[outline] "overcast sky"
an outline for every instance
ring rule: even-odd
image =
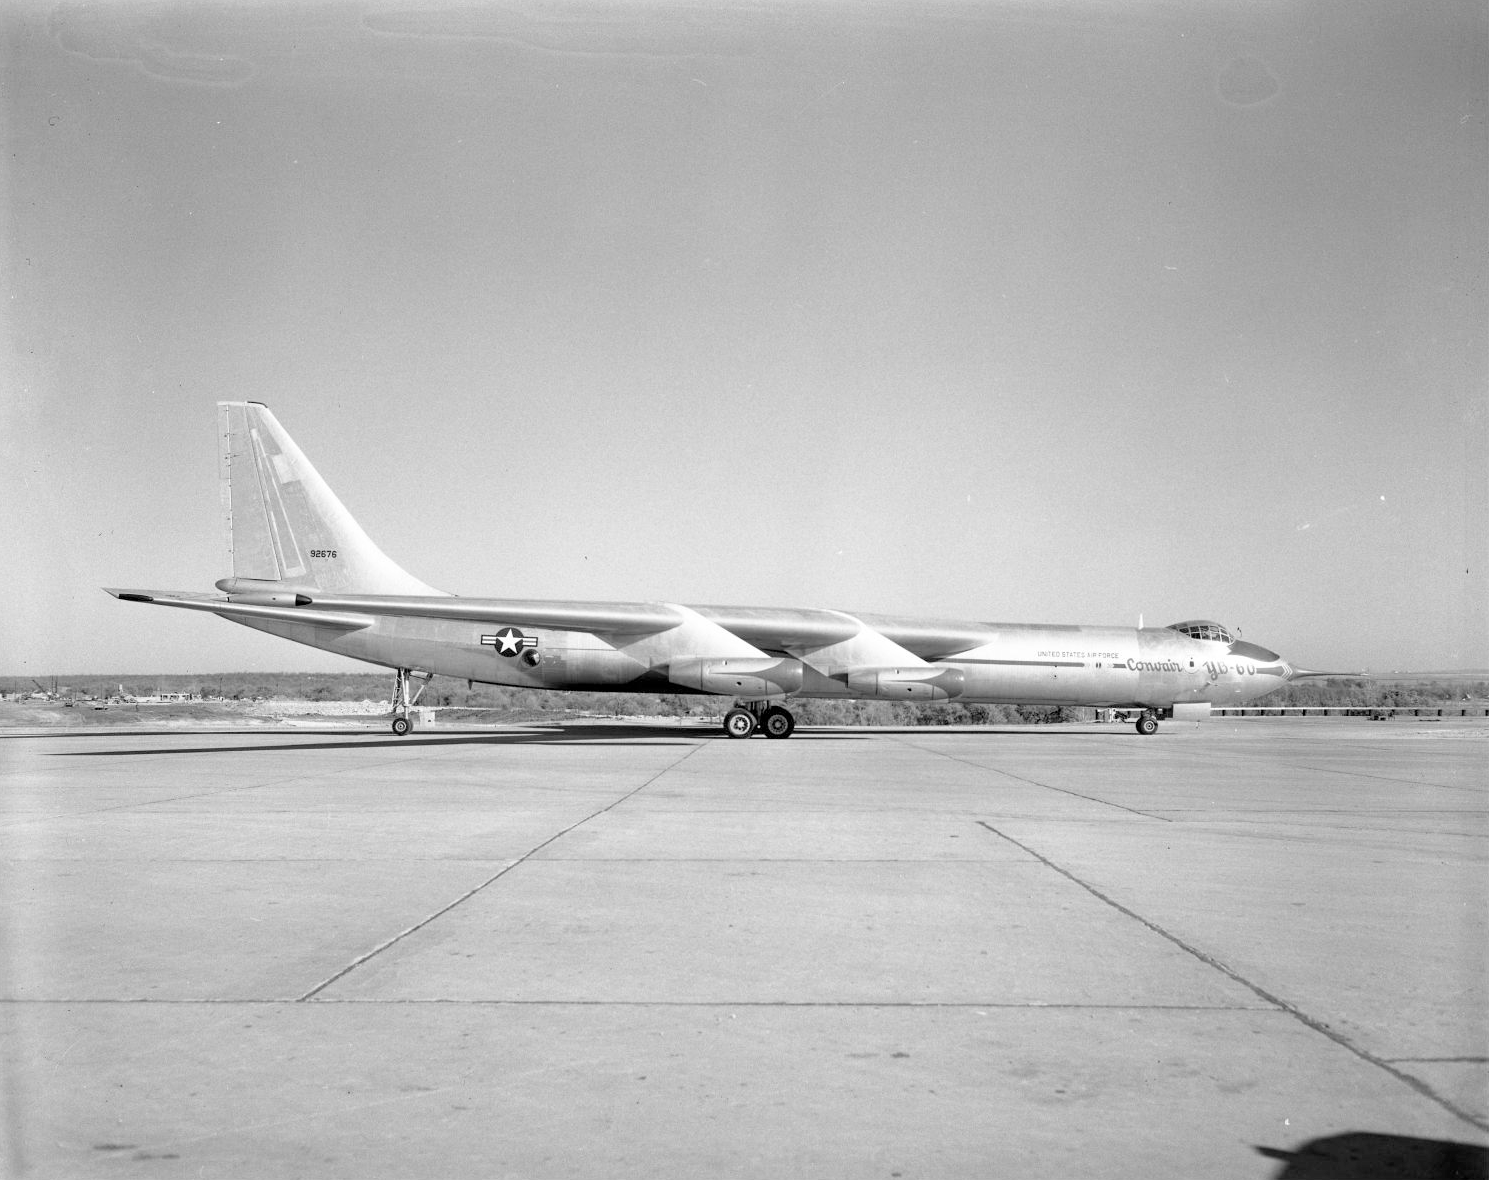
[[[207,589],[227,572],[219,512],[214,402],[266,401],[373,537],[418,578],[460,594],[808,606],[996,621],[1135,624],[1215,617],[1307,667],[1489,667],[1489,147],[1489,27],[1479,2],[917,3],[373,5],[10,4],[3,13],[5,380],[0,396],[0,675],[360,667],[205,616],[117,604],[99,586]]]

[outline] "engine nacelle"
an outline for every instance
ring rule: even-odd
[[[919,667],[859,669],[849,673],[846,682],[852,693],[857,696],[877,699],[938,701],[949,700],[961,695],[965,689],[965,672],[957,668]]]
[[[790,658],[705,658],[674,659],[668,666],[668,678],[675,683],[705,692],[753,698],[762,698],[791,695],[801,689],[804,669],[800,661]]]
[[[303,607],[309,605],[312,600],[303,594],[279,592],[249,592],[228,595],[228,600],[233,603],[280,607]]]
[[[256,579],[226,578],[216,581],[216,587],[226,593],[229,602],[264,606],[285,607],[302,607],[310,604],[312,600],[304,594],[275,588],[279,584]]]

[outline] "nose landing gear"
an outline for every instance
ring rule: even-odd
[[[791,712],[777,705],[770,705],[762,701],[750,701],[734,707],[725,715],[723,726],[726,735],[731,738],[748,738],[758,731],[763,732],[767,738],[782,739],[790,737],[795,730],[795,718]]]
[[[1142,736],[1150,736],[1158,731],[1158,718],[1152,710],[1145,710],[1138,718],[1135,724],[1136,731]]]

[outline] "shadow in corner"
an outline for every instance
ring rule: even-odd
[[[1466,1143],[1361,1132],[1349,1132],[1340,1135],[1312,1140],[1293,1151],[1258,1146],[1256,1150],[1268,1158],[1285,1161],[1272,1180],[1473,1180],[1489,1180],[1489,1148]]]

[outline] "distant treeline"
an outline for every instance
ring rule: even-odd
[[[42,679],[47,690],[82,699],[108,698],[123,695],[139,697],[175,694],[230,700],[388,701],[392,685],[391,672],[359,673],[229,673],[198,675],[110,676],[73,676]],[[423,705],[490,711],[491,720],[526,720],[579,715],[718,718],[733,703],[729,698],[645,693],[569,693],[480,685],[468,688],[465,681],[436,676],[419,702]],[[790,704],[800,723],[856,725],[940,725],[1059,722],[1090,719],[1095,712],[1090,708],[961,704],[907,704],[887,702],[798,699]],[[1424,707],[1489,696],[1489,680],[1404,682],[1342,679],[1299,682],[1251,703],[1258,705]],[[16,677],[0,682],[8,693],[36,691],[37,681]]]
[[[1355,679],[1328,679],[1290,684],[1267,696],[1248,703],[1263,706],[1310,706],[1425,707],[1468,700],[1481,701],[1489,696],[1489,680],[1441,680],[1403,681]]]

